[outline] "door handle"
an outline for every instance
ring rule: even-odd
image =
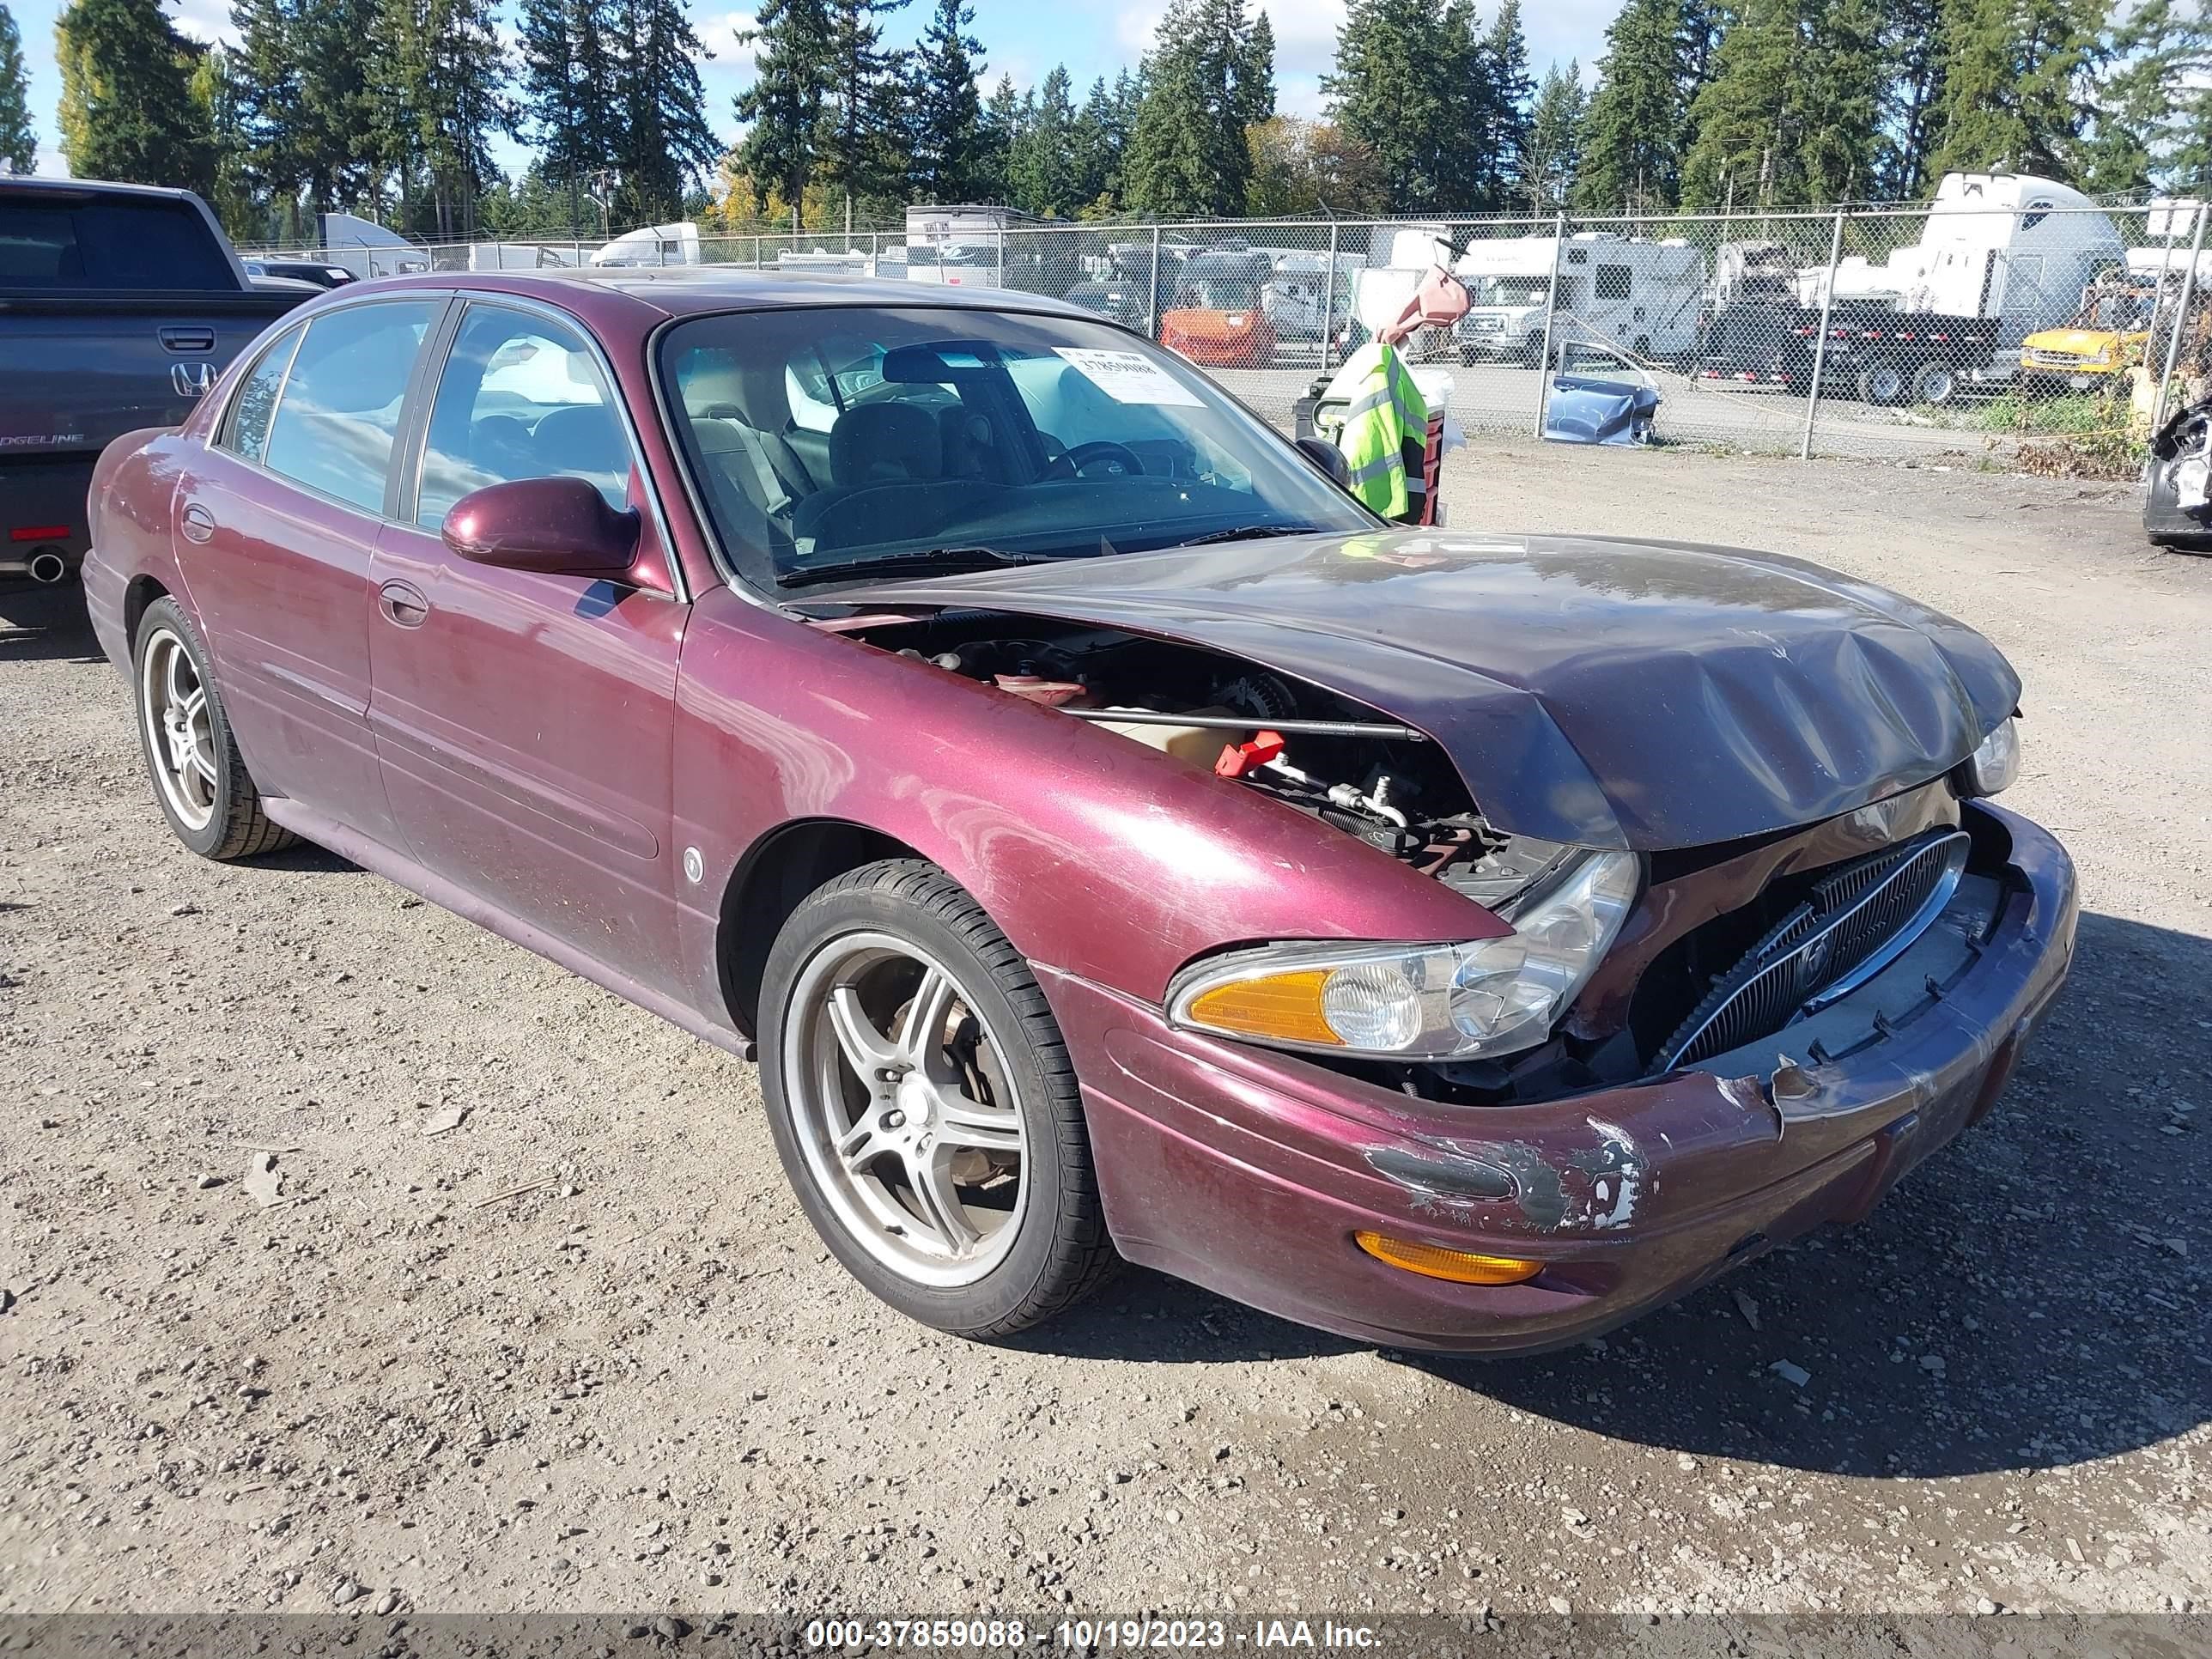
[[[388,620],[405,629],[419,627],[427,620],[430,609],[428,599],[410,584],[395,580],[381,584],[379,599],[380,609]]]
[[[205,544],[212,538],[218,526],[215,517],[206,507],[198,503],[191,503],[185,507],[180,516],[180,529],[185,538],[196,544]]]

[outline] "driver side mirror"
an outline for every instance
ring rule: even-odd
[[[488,486],[463,497],[448,513],[441,534],[444,544],[458,556],[477,563],[547,574],[606,579],[625,577],[637,557],[642,521],[635,510],[611,508],[596,486],[578,477],[550,477],[509,481]]]
[[[1350,469],[1346,457],[1336,445],[1326,440],[1310,436],[1295,439],[1296,447],[1310,464],[1329,478],[1339,489],[1348,490],[1350,487]]]

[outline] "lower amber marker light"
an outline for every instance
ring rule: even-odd
[[[1421,1275],[1462,1284],[1499,1285],[1520,1283],[1537,1276],[1546,1264],[1536,1261],[1451,1249],[1391,1237],[1369,1231],[1355,1231],[1354,1240],[1364,1251],[1385,1263]]]

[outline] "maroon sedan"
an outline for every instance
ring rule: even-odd
[[[244,354],[184,428],[133,434],[102,459],[85,586],[103,647],[130,675],[155,800],[189,848],[228,860],[310,839],[761,1063],[770,1129],[813,1225],[864,1285],[920,1321],[980,1338],[1035,1324],[1133,1259],[1296,1320],[1407,1346],[1524,1351],[1601,1330],[1820,1223],[1862,1216],[1910,1167],[1989,1111],[2069,964],[2076,909],[2069,860],[2044,830],[1988,803],[2015,770],[2015,674],[1978,634],[1894,594],[1785,558],[1656,542],[1393,530],[1348,499],[1334,452],[1287,443],[1182,362],[1091,314],[1030,296],[903,285],[641,272],[605,278],[471,275],[361,283],[305,306]]]

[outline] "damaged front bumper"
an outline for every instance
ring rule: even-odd
[[[1171,1029],[1157,1009],[1067,975],[1041,975],[1077,1060],[1109,1227],[1123,1255],[1284,1317],[1365,1340],[1409,1347],[1503,1353],[1534,1351],[1589,1336],[1679,1297],[1721,1272],[1824,1223],[1858,1219],[1913,1165],[1988,1113],[2069,966],[2078,908],[2071,862],[2052,836],[2016,815],[1976,805],[1978,844],[1995,850],[1927,938],[1844,1000],[1766,1043],[1761,1068],[1739,1070],[1752,1049],[1717,1057],[1706,1067],[1545,1103],[1481,1108],[1419,1101],[1298,1060]],[[1360,1230],[1438,1247],[1542,1260],[1545,1270],[1523,1284],[1483,1286],[1429,1279],[1382,1263],[1352,1243]]]

